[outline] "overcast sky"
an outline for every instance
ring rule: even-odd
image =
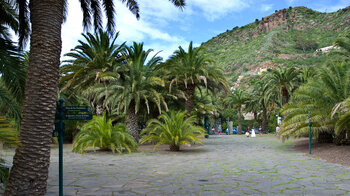
[[[167,0],[138,0],[140,7],[140,20],[136,20],[135,16],[122,4],[120,0],[115,0],[116,14],[116,30],[120,32],[119,41],[121,43],[127,40],[127,45],[131,45],[132,41],[143,42],[146,48],[153,48],[156,52],[162,51],[159,55],[166,59],[180,46],[187,47],[190,41],[194,42],[195,46],[199,46],[202,43],[223,32],[236,26],[243,26],[263,17],[272,14],[276,10],[285,8],[299,6],[305,6],[323,12],[332,12],[350,5],[350,0],[186,0],[186,7],[182,11],[174,6]],[[62,35],[63,43],[62,54],[66,53],[77,44],[77,40],[82,39],[81,33],[83,32],[82,23],[82,13],[80,10],[79,0],[69,0],[69,9],[67,21],[63,26]]]

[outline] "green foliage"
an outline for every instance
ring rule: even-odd
[[[202,87],[216,93],[216,90],[224,90],[228,89],[228,85],[226,79],[223,74],[223,70],[215,64],[211,59],[204,56],[202,52],[203,47],[194,48],[191,41],[189,45],[187,52],[180,46],[178,50],[176,50],[170,60],[165,64],[163,68],[168,69],[168,73],[172,81],[170,85],[171,90],[173,83],[185,85],[186,89],[188,85],[193,85],[198,88]],[[187,96],[192,96],[191,94]]]
[[[5,166],[7,165],[3,164],[6,162],[0,158],[0,183],[3,183],[5,186],[8,180],[9,174],[9,168]]]
[[[264,78],[266,82],[265,87],[267,90],[266,94],[270,96],[274,96],[275,93],[278,92],[281,94],[282,98],[282,103],[283,105],[287,103],[290,95],[292,91],[296,89],[300,84],[300,74],[301,74],[300,70],[299,70],[294,67],[283,67],[279,66],[278,69],[273,69],[268,72],[265,76],[265,78]]]
[[[115,75],[110,77],[108,84],[98,84],[89,89],[89,93],[99,99],[100,98],[105,97],[104,105],[112,109],[116,109],[117,113],[127,113],[130,103],[134,103],[136,112],[138,112],[140,107],[144,104],[147,109],[147,113],[150,113],[150,103],[154,103],[157,107],[160,114],[161,112],[162,104],[167,111],[167,105],[162,94],[157,91],[159,87],[163,87],[164,83],[163,79],[157,76],[158,65],[162,58],[155,55],[147,61],[150,54],[153,50],[150,49],[145,51],[142,43],[139,44],[134,42],[132,47],[127,47],[124,55],[129,63],[123,65],[120,73],[121,77]]]
[[[349,61],[350,59],[350,32],[346,32],[348,33],[343,37],[340,37],[335,40],[334,45],[341,48],[339,49],[341,50],[332,50],[329,54],[329,56],[336,56],[335,58],[337,62],[345,61]],[[340,56],[340,58],[337,58],[337,56]]]
[[[339,120],[336,122],[335,126],[335,130],[336,134],[339,134],[344,130],[350,131],[350,97],[347,98],[347,99],[334,107],[333,110],[332,114],[334,115],[336,112],[339,116]]]
[[[64,55],[70,58],[69,60],[65,60],[63,65],[60,70],[61,74],[60,83],[65,86],[60,89],[62,91],[69,87],[73,88],[76,91],[83,91],[87,89],[91,86],[97,83],[100,83],[114,76],[119,77],[118,71],[117,73],[119,63],[125,59],[121,52],[124,50],[124,43],[120,45],[115,43],[119,34],[111,35],[101,30],[99,32],[94,34],[89,33],[81,35],[85,38],[85,41],[79,40],[79,44],[70,52]]]
[[[13,127],[5,118],[0,115],[0,142],[4,143],[6,145],[17,145],[18,143],[18,133]]]
[[[295,44],[295,46],[294,47],[299,50],[302,50],[303,52],[310,51],[310,50],[315,51],[318,47],[318,43],[315,41],[311,39],[307,39],[302,36],[303,35],[297,34],[296,34],[294,38]]]
[[[319,67],[327,61],[327,55],[323,54],[314,55],[316,47],[319,48],[333,45],[334,40],[349,29],[348,25],[344,25],[344,19],[350,17],[350,11],[341,11],[333,13],[322,13],[301,7],[296,7],[287,9],[288,18],[288,22],[266,32],[261,32],[261,27],[254,22],[241,28],[235,28],[230,31],[220,34],[204,43],[201,46],[206,57],[210,58],[219,66],[229,73],[227,81],[236,76],[232,72],[241,73],[243,65],[250,71],[255,71],[256,68],[263,67],[263,68],[277,65],[298,67],[308,65],[314,65]],[[296,45],[295,38],[298,38],[300,49],[295,48]],[[306,39],[306,42],[301,41]]]
[[[112,125],[111,119],[107,120],[106,117],[106,113],[104,113],[103,117],[96,116],[95,115],[91,121],[83,125],[80,132],[77,135],[73,143],[73,152],[84,153],[88,147],[92,147],[95,152],[96,146],[102,150],[111,150],[114,154],[116,150],[120,155],[124,150],[129,153],[133,150],[137,150],[137,144],[129,133],[125,125],[121,124]]]
[[[349,63],[338,63],[324,67],[317,71],[317,75],[294,92],[290,103],[285,106],[282,111],[285,117],[282,123],[282,129],[280,133],[283,139],[287,139],[292,136],[295,137],[300,137],[304,135],[308,132],[308,123],[306,119],[308,118],[308,111],[311,111],[312,129],[312,134],[316,137],[323,132],[333,133],[337,126],[338,133],[349,125],[348,124],[345,119],[347,119],[347,100],[350,96],[350,68]],[[343,109],[339,108],[342,104]]]
[[[155,148],[162,144],[168,144],[171,151],[176,151],[180,150],[180,145],[192,142],[203,143],[199,137],[204,135],[205,130],[201,127],[192,125],[195,123],[195,117],[193,116],[186,118],[186,112],[178,111],[171,111],[168,113],[162,113],[157,119],[153,119],[147,122],[147,128],[142,131],[141,134],[143,136],[140,141],[141,144],[151,141],[156,143]]]

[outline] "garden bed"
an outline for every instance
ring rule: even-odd
[[[312,142],[312,148],[311,146],[312,153],[310,156],[309,153],[308,139],[303,139],[295,142],[294,143],[294,149],[298,151],[302,152],[309,156],[316,158],[320,158],[327,161],[327,162],[340,164],[347,167],[350,167],[350,146],[338,146],[332,143],[318,143],[315,141]]]

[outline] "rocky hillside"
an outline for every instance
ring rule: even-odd
[[[234,81],[242,74],[256,73],[261,69],[272,68],[278,65],[292,65],[296,66],[307,65],[321,65],[325,61],[327,57],[324,52],[316,52],[316,50],[324,47],[331,46],[336,38],[350,31],[350,7],[345,8],[333,13],[322,13],[303,7],[289,8],[280,10],[269,16],[261,18],[261,20],[257,19],[253,22],[243,27],[236,27],[221,34],[202,44],[205,53],[211,58],[220,66],[224,68],[230,79]]]

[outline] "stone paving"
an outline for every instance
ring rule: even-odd
[[[64,150],[64,195],[203,195],[350,195],[350,169],[337,164],[331,164],[319,159],[308,157],[291,149],[291,143],[282,143],[272,136],[265,136],[254,138],[247,138],[243,136],[224,136],[212,136],[205,140],[205,145],[192,147],[182,152],[175,152],[153,151],[145,149],[137,153],[120,155],[102,152],[88,153],[81,155],[70,152],[70,146],[66,146]],[[58,195],[58,165],[57,150],[53,148],[49,175],[47,195]]]

